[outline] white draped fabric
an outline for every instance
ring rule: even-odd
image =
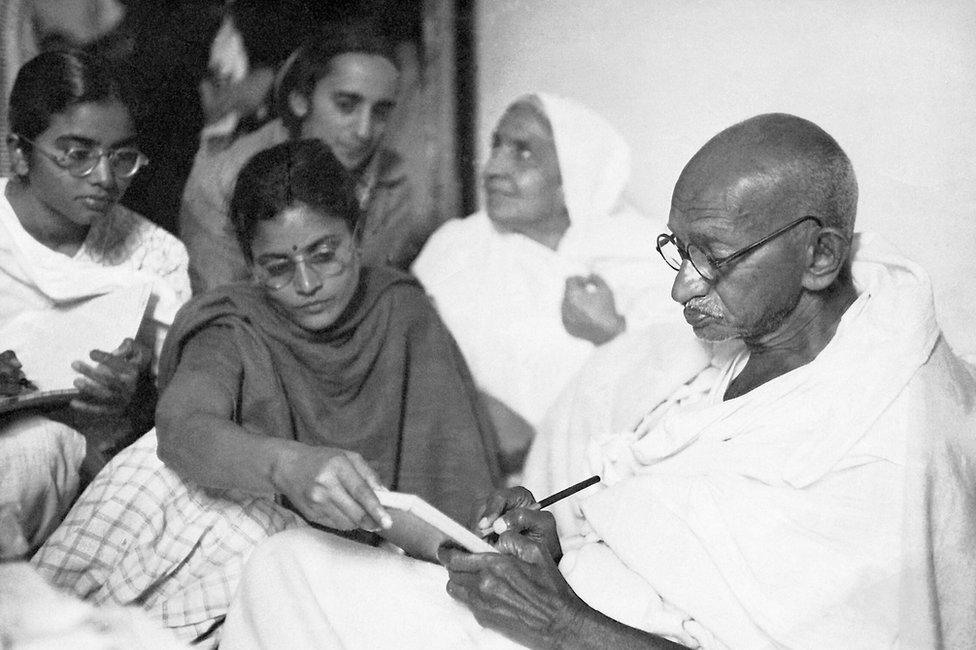
[[[664,225],[640,214],[624,202],[622,194],[630,174],[630,149],[609,123],[585,107],[559,96],[536,94],[551,122],[570,225],[555,251],[523,235],[497,230],[485,212],[446,222],[431,237],[412,268],[433,299],[440,314],[457,341],[480,389],[506,405],[530,424],[536,427],[558,394],[595,349],[591,342],[571,336],[562,325],[561,308],[567,277],[594,273],[602,277],[613,290],[618,311],[626,317],[628,329],[634,330],[655,322],[677,318],[680,312],[667,297],[673,276],[655,251],[655,238]]]
[[[180,306],[190,297],[186,250],[176,238],[119,205],[105,218],[93,224],[83,245],[72,258],[46,247],[25,231],[5,196],[8,179],[0,179],[0,324],[26,311],[49,309],[108,293],[116,289],[142,283],[151,286],[153,296],[147,316],[157,327],[153,343],[161,347],[161,339]]]
[[[8,179],[0,179],[0,327],[27,312],[52,312],[136,283],[151,286],[151,297],[139,339],[154,350],[154,365],[165,334],[177,310],[190,296],[187,252],[180,241],[140,216],[120,206],[91,226],[85,242],[72,258],[48,248],[33,238],[22,226],[6,197]],[[18,503],[24,535],[32,547],[42,542],[65,513],[78,488],[78,469],[85,454],[85,439],[73,429],[28,411],[25,415],[7,415],[0,430],[0,503]],[[24,368],[29,379],[31,370]],[[0,350],[6,349],[0,340]]]
[[[746,354],[724,345],[712,351],[697,342],[678,339],[661,349],[660,338],[622,341],[595,360],[559,400],[530,454],[525,476],[528,487],[543,494],[596,472],[605,480],[558,509],[560,531],[572,548],[562,567],[583,599],[627,612],[634,624],[678,636],[690,632],[701,644],[738,647],[932,647],[970,647],[976,639],[973,580],[976,575],[976,457],[973,378],[940,337],[925,273],[877,238],[862,233],[855,240],[853,272],[860,298],[846,311],[832,340],[813,361],[730,401],[717,400]],[[642,579],[643,592],[624,594],[601,576],[622,571]],[[613,552],[593,553],[593,541]]]

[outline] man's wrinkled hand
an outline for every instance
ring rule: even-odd
[[[588,276],[572,276],[567,278],[562,305],[562,321],[567,332],[573,336],[587,340],[597,345],[606,343],[626,330],[626,322],[624,317],[617,313],[613,291],[600,276],[592,274]]]
[[[475,526],[475,532],[483,537],[489,535],[500,536],[506,533],[518,534],[534,542],[544,549],[556,563],[562,558],[562,551],[558,536],[554,517],[551,513],[540,511],[536,500],[530,491],[523,487],[515,487],[497,490],[489,495],[479,510],[480,517]]]
[[[565,580],[547,551],[531,540],[513,531],[501,535],[496,546],[500,552],[475,554],[444,547],[439,550],[438,559],[449,571],[447,592],[471,610],[479,624],[496,630],[508,637],[529,647],[560,647],[563,641],[572,638],[580,613],[588,609]]]

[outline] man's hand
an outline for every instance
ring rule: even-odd
[[[331,447],[309,447],[294,455],[275,469],[273,480],[276,486],[307,519],[338,530],[349,530],[360,528],[374,532],[391,526],[393,521],[377,500],[375,492],[384,488],[375,472],[359,454]]]
[[[13,396],[36,389],[35,385],[28,381],[22,369],[22,366],[13,350],[6,350],[0,354],[0,396]]]
[[[74,386],[80,390],[80,396],[71,401],[70,407],[87,414],[102,415],[123,415],[129,407],[135,394],[141,377],[149,371],[151,353],[146,346],[127,337],[118,348],[111,353],[98,350],[90,351],[90,359],[96,362],[95,367],[81,361],[72,362],[71,367],[83,376],[75,379]]]
[[[497,546],[500,553],[472,554],[443,546],[438,553],[438,559],[449,571],[448,593],[471,610],[479,624],[496,630],[516,641],[530,647],[560,647],[575,636],[575,630],[583,613],[589,609],[566,582],[549,553],[524,536],[513,532],[506,532],[500,536]]]
[[[590,341],[597,345],[608,342],[626,330],[626,320],[617,312],[612,290],[600,276],[592,274],[587,277],[575,276],[567,278],[562,307],[562,321],[567,332],[573,336]]]
[[[562,556],[562,551],[558,536],[554,517],[551,513],[540,511],[533,495],[524,486],[497,490],[490,494],[478,511],[476,517],[480,517],[475,526],[475,532],[483,537],[492,533],[499,535],[509,532],[523,536],[534,542],[547,552],[554,562],[558,562]]]

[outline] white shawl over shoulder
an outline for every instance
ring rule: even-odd
[[[529,458],[526,475],[528,487],[545,493],[596,472],[610,485],[590,490],[558,513],[561,533],[569,538],[583,534],[590,543],[566,556],[577,564],[592,556],[603,571],[581,565],[567,572],[583,599],[602,602],[612,617],[617,606],[637,624],[681,639],[692,624],[706,631],[691,635],[701,643],[737,647],[971,647],[976,640],[976,495],[976,382],[940,337],[925,273],[874,236],[856,237],[853,269],[859,297],[844,315],[832,340],[814,361],[729,401],[702,399],[683,406],[671,396],[686,391],[705,370],[743,361],[743,354],[722,357],[693,342],[644,341],[644,355],[621,357],[626,341],[589,366],[558,403]],[[613,597],[611,585],[586,577],[624,570],[640,578],[648,593]],[[684,614],[676,628],[661,630],[661,600]],[[634,613],[635,603],[658,603],[657,612]],[[586,551],[598,539],[612,554]],[[598,402],[608,405],[596,412],[602,423],[586,411]],[[617,398],[632,387],[643,394]],[[640,368],[631,362],[665,364]]]

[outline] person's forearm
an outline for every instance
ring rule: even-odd
[[[193,414],[171,422],[163,420],[157,422],[158,454],[161,459],[183,477],[206,487],[239,489],[250,493],[269,494],[280,492],[277,476],[286,471],[292,459],[306,452],[307,446],[299,442],[252,434],[227,419],[209,414]]]
[[[686,647],[650,633],[620,623],[591,608],[587,608],[584,612],[574,618],[573,622],[564,630],[557,647],[566,650],[601,650],[605,648],[614,648],[620,650],[674,650]]]

